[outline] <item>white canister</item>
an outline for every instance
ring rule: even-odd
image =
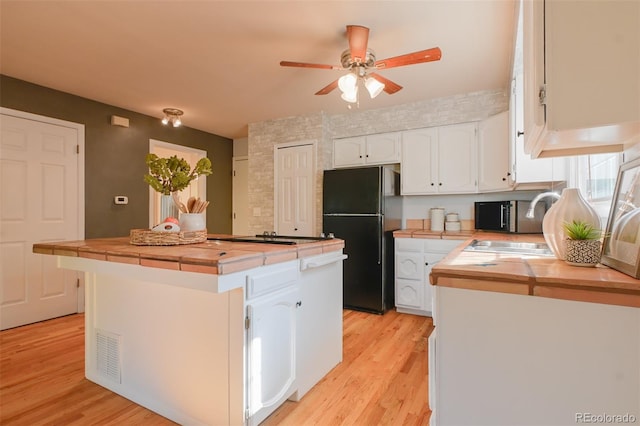
[[[431,208],[430,211],[431,227],[431,231],[444,231],[444,219],[445,217],[444,212],[444,208]]]
[[[457,222],[459,221],[459,217],[458,213],[447,213],[446,216],[446,222]]]
[[[196,231],[206,230],[206,224],[204,216],[204,213],[181,213],[179,221],[180,221],[180,227],[183,232]]]
[[[461,230],[461,223],[458,221],[448,221],[446,222],[445,223],[445,230],[448,231],[453,232],[457,232]]]

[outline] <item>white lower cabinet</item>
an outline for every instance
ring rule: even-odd
[[[296,340],[297,306],[299,301],[298,270],[298,262],[291,262],[287,265],[270,271],[266,274],[248,277],[245,327],[247,331],[246,354],[247,370],[247,413],[249,425],[256,425],[261,422],[295,392],[296,364]]]
[[[395,243],[395,305],[398,312],[429,316],[432,316],[433,308],[433,295],[432,287],[429,281],[429,275],[433,267],[461,242],[457,240],[427,239],[411,238],[396,238]]]
[[[640,308],[600,304],[533,296],[435,286],[437,323],[429,343],[429,390],[432,425],[574,425],[582,423],[623,424],[637,424],[640,414]]]
[[[245,309],[246,349],[246,424],[250,426],[257,425],[272,413],[287,399],[298,401],[335,366],[342,361],[342,263],[346,256],[339,250],[280,264],[273,265],[247,277]]]

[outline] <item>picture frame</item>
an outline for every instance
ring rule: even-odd
[[[638,279],[640,275],[640,158],[622,164],[619,169],[607,225],[604,236],[601,263],[614,269]]]

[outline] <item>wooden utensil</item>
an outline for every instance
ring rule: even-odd
[[[196,200],[196,198],[192,196],[188,199],[187,204],[187,213],[192,213],[195,211],[193,211]]]

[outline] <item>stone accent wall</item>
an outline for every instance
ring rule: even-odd
[[[336,138],[390,132],[475,121],[479,121],[508,109],[509,92],[500,90],[478,92],[401,105],[395,107],[364,111],[352,110],[345,114],[329,115],[322,113],[305,116],[291,117],[249,124],[248,148],[249,162],[248,168],[249,204],[249,228],[251,233],[261,233],[266,230],[274,230],[274,148],[277,144],[301,141],[315,141],[317,149],[316,154],[316,235],[321,232],[322,222],[322,171],[332,168],[332,140]],[[260,208],[260,216],[253,216],[254,207]]]

